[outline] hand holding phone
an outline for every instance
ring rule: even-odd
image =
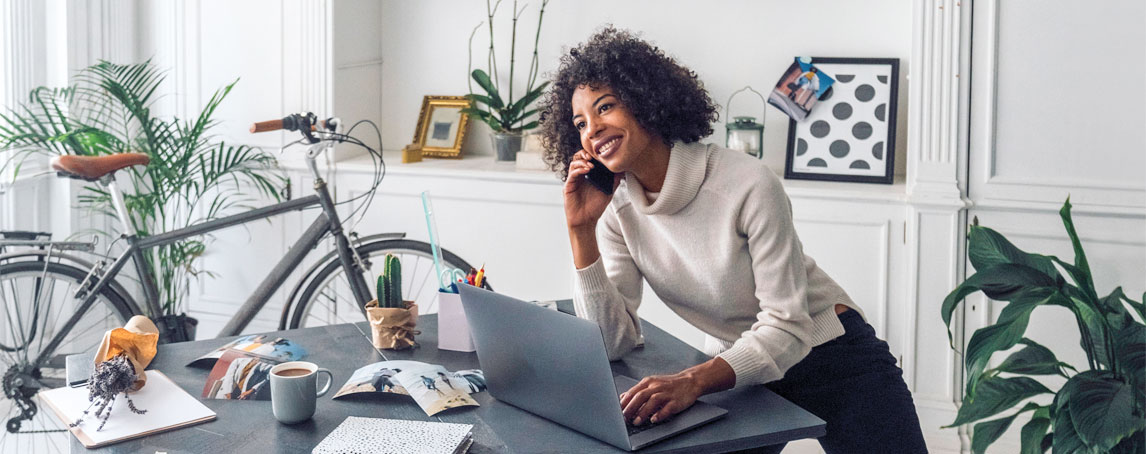
[[[614,190],[614,184],[615,174],[596,159],[591,159],[592,167],[584,177],[587,180],[596,188],[607,195],[612,195]]]

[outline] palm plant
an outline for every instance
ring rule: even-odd
[[[1052,447],[1055,454],[1108,452],[1139,453],[1146,451],[1146,329],[1146,306],[1125,296],[1120,286],[1103,298],[1097,294],[1088,262],[1074,227],[1068,198],[1059,213],[1073,246],[1075,257],[1071,264],[1056,257],[1023,252],[994,230],[976,225],[970,227],[968,256],[977,272],[951,292],[942,304],[942,316],[950,334],[951,315],[963,298],[979,290],[993,300],[1008,302],[993,325],[974,331],[965,350],[966,385],[965,396],[952,427],[992,417],[1036,396],[1052,394],[1054,399],[1045,406],[1031,401],[1007,416],[975,424],[972,437],[972,452],[982,453],[1006,431],[1018,415],[1032,411],[1031,418],[1021,429],[1022,453],[1041,453]],[[1051,350],[1023,336],[1033,310],[1045,304],[1069,309],[1077,323],[1089,367],[1081,371],[1057,359]],[[1056,392],[1028,376],[1059,376],[1067,380]],[[993,353],[1022,346],[996,367],[986,368]],[[1058,272],[1060,267],[1074,282],[1069,282]]]
[[[9,169],[15,174],[26,161],[67,154],[94,156],[128,152],[146,153],[151,159],[149,166],[126,168],[131,183],[124,195],[131,227],[142,237],[218,218],[229,210],[253,202],[251,187],[258,195],[280,200],[278,189],[285,181],[274,157],[260,149],[213,140],[209,130],[218,123],[212,117],[238,80],[215,92],[196,118],[190,121],[159,118],[152,112],[165,75],[149,61],[125,66],[104,61],[79,71],[69,88],[39,88],[33,90],[26,102],[0,115],[0,174]],[[198,237],[147,251],[147,265],[154,275],[164,314],[148,314],[153,317],[180,313],[192,279],[204,272],[196,263],[206,249],[208,238]],[[109,192],[91,183],[78,198],[79,205],[110,216],[114,214]],[[111,236],[131,232],[99,232]]]

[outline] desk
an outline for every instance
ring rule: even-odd
[[[481,406],[451,409],[429,418],[408,396],[372,395],[334,400],[330,398],[358,367],[383,360],[360,331],[370,333],[365,322],[355,325],[347,324],[283,331],[273,333],[301,344],[309,353],[304,359],[331,370],[335,378],[331,392],[319,399],[314,419],[294,426],[280,424],[272,417],[270,401],[203,400],[206,405],[218,413],[217,421],[112,445],[99,450],[88,450],[72,437],[72,452],[131,453],[165,451],[169,453],[239,452],[248,453],[307,453],[348,416],[358,416],[473,424],[474,443],[470,453],[535,452],[617,453],[623,451],[494,399],[487,391],[473,395]],[[748,389],[724,391],[701,399],[729,410],[727,417],[638,451],[644,453],[684,453],[723,452],[824,435],[826,423],[759,385]],[[654,374],[674,373],[709,358],[651,324],[644,323],[646,346],[611,364],[615,373],[637,378]],[[150,368],[161,370],[191,395],[200,396],[209,370],[183,366],[193,359],[235,338],[230,337],[162,346]],[[418,321],[420,348],[407,351],[383,351],[388,360],[413,360],[442,365],[450,370],[479,368],[476,354],[437,350],[437,315],[422,315]]]

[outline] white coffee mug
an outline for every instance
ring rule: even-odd
[[[270,372],[270,380],[273,416],[279,421],[286,424],[294,424],[310,419],[315,412],[317,398],[327,394],[333,382],[333,375],[329,370],[317,367],[314,363],[299,361],[293,361],[280,364],[272,368]],[[327,373],[328,380],[324,387],[316,392],[318,373]]]

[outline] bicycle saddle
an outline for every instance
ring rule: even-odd
[[[121,153],[105,156],[89,156],[63,155],[52,158],[50,164],[52,169],[69,177],[92,181],[124,168],[136,165],[147,165],[150,160],[148,155],[140,153]]]

